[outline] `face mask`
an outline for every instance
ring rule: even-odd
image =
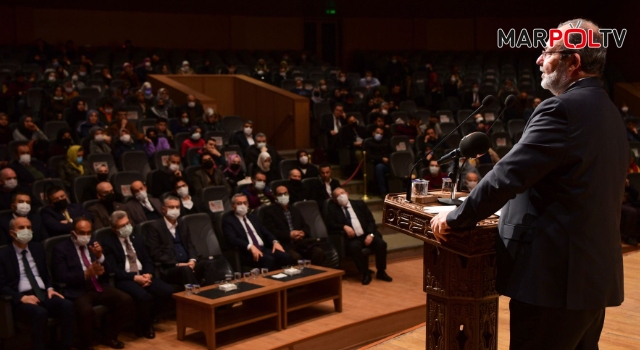
[[[629,109],[627,108],[629,107],[622,107],[621,110],[622,112],[627,113]]]
[[[192,139],[197,141],[198,140],[201,138],[201,134],[199,133],[196,133],[192,134]]]
[[[75,240],[78,246],[82,246],[83,247],[88,245],[91,239],[91,236],[81,235],[83,236],[76,236],[76,238]]]
[[[479,89],[480,88],[472,88],[472,92],[477,93],[478,93]]]
[[[152,94],[152,90],[150,89],[145,89],[144,92],[144,94],[148,96]]]
[[[54,82],[56,81],[56,77],[54,76],[49,76],[48,79],[49,82]]]
[[[239,216],[244,217],[247,213],[248,209],[246,205],[238,205],[236,208],[235,213]]]
[[[184,124],[188,124],[189,122],[189,118],[181,118],[181,122]]]
[[[78,80],[78,76],[74,75],[73,77],[72,75],[72,81],[76,82]]]
[[[81,76],[86,76],[87,72],[85,71],[81,71],[77,73]]]
[[[57,211],[63,211],[67,209],[68,205],[68,203],[66,199],[64,199],[53,203],[53,208]]]
[[[180,214],[180,210],[178,209],[168,209],[167,212],[166,216],[171,220],[174,220],[178,218]]]
[[[115,200],[115,196],[114,193],[110,193],[106,195],[100,200],[103,202],[107,203],[111,203]]]
[[[322,90],[327,90],[327,85],[321,85],[320,88]]]
[[[265,182],[263,181],[256,181],[254,187],[258,190],[263,190],[265,187]]]
[[[178,165],[180,164],[174,164],[172,163],[171,165],[170,163],[168,168],[173,172],[178,171],[180,166]]]
[[[347,195],[343,193],[337,197],[337,201],[340,206],[344,206],[347,205],[348,201],[348,199]]]
[[[120,137],[120,140],[124,143],[129,143],[131,140],[131,136],[129,134],[125,134]]]
[[[238,164],[231,164],[230,168],[234,171],[237,171],[240,167],[242,165]]]
[[[60,101],[64,99],[64,97],[62,96],[55,96],[52,98],[56,101]]]
[[[188,102],[188,107],[190,108],[194,108],[196,104],[195,102]]]
[[[77,164],[80,165],[83,163],[83,158],[81,157],[77,157]]]
[[[188,196],[189,192],[189,191],[188,187],[182,187],[177,190],[177,194],[182,198]]]
[[[113,109],[105,109],[105,113],[107,114],[111,114],[113,111]]]
[[[386,116],[387,114],[388,116],[388,110],[384,109],[382,111],[381,109],[381,114]]]
[[[127,224],[127,225],[119,229],[119,233],[120,237],[124,238],[128,238],[131,234],[133,230],[133,228],[131,224]]]
[[[264,71],[260,70],[258,70],[257,73],[259,75],[263,75],[264,73]]]
[[[257,147],[258,149],[262,149],[262,148],[266,147],[266,142],[259,142],[258,144],[257,142]]]
[[[289,196],[287,195],[284,195],[277,197],[277,201],[280,205],[285,206],[289,203]]]
[[[109,174],[107,173],[99,173],[96,175],[98,182],[107,182]]]
[[[30,204],[26,203],[17,203],[16,206],[16,214],[23,217],[28,215],[30,211],[31,207]]]
[[[341,82],[345,82],[346,81],[346,77],[340,77],[339,80]]]
[[[14,231],[16,234],[16,239],[19,243],[24,244],[26,244],[30,242],[33,236],[32,230],[28,229],[23,229],[18,231]]]
[[[250,135],[252,134],[252,129],[251,127],[247,127],[243,129],[245,130],[244,131],[245,135],[249,136]]]
[[[467,181],[467,186],[469,190],[472,190],[477,186],[478,182],[476,181]]]
[[[152,66],[151,65],[151,63],[149,62],[145,62],[145,66],[148,67]]]
[[[65,90],[68,94],[69,93],[73,92],[73,88],[65,87],[64,91]]]
[[[210,160],[208,160],[202,163],[202,167],[207,170],[209,170],[214,167],[214,162]]]
[[[17,185],[18,184],[17,179],[11,179],[5,181],[4,188],[8,190],[13,190]]]
[[[30,163],[31,159],[31,155],[29,154],[24,154],[19,156],[19,161],[21,164],[25,164],[25,165]]]
[[[455,77],[451,77],[450,81],[451,79],[451,83],[455,83],[457,81]]]
[[[141,202],[145,201],[148,197],[147,196],[147,192],[145,191],[139,191],[135,196],[136,199]]]
[[[301,156],[299,159],[300,163],[304,165],[308,164],[308,156]]]
[[[372,81],[372,77],[366,77],[366,81],[368,82]]]
[[[282,77],[286,77],[286,72],[280,72],[280,74]]]
[[[435,166],[430,166],[429,168],[431,175],[437,175],[439,173],[440,169],[439,167]]]
[[[383,137],[383,135],[381,134],[376,133],[374,136],[374,139],[377,141],[381,141]]]
[[[97,142],[103,142],[104,140],[104,135],[100,134],[96,135],[95,134],[94,140]]]

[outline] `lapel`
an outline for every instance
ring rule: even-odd
[[[114,247],[116,250],[117,256],[126,258],[126,253],[123,248],[120,240],[117,236],[113,235],[112,238],[114,246]]]
[[[9,256],[9,260],[13,265],[12,269],[13,269],[19,281],[20,275],[19,264],[17,255],[12,241],[6,248],[11,250],[9,252],[8,250]]]

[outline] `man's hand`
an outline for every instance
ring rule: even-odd
[[[362,146],[362,142],[355,142],[353,143],[354,147],[360,147]]]
[[[262,147],[261,150],[261,152],[268,152],[268,148],[266,147]]]
[[[187,266],[189,266],[193,271],[195,268],[196,262],[194,260],[190,260],[187,264]]]
[[[257,262],[263,255],[263,253],[254,245],[252,245],[250,249],[253,256],[253,260]],[[275,244],[274,247],[275,249]]]
[[[387,157],[383,157],[382,159],[383,163],[387,164],[389,160]]]
[[[297,241],[298,240],[304,236],[304,232],[299,230],[294,230],[290,232],[290,236],[293,241]]]
[[[101,258],[103,254],[103,250],[99,243],[96,240],[93,245],[89,245],[88,247],[93,254],[95,255],[98,260],[101,259]]]
[[[272,253],[273,253],[277,250],[283,252],[284,252],[284,250],[282,246],[281,246],[279,242],[274,242],[276,243],[273,243]]]
[[[142,275],[137,275],[135,276],[134,277],[134,282],[135,282],[141,286],[144,286],[147,282],[149,280]]]
[[[331,130],[330,133],[333,137],[334,136],[338,133],[334,130]]]
[[[373,237],[371,235],[367,235],[367,237],[366,237],[364,242],[365,246],[369,246],[373,240]]]
[[[21,302],[25,304],[29,304],[38,305],[40,301],[39,300],[36,296],[32,295],[24,295],[20,300]]]
[[[345,225],[343,228],[348,237],[351,238],[355,237],[355,231],[349,226]]]
[[[430,224],[432,230],[438,242],[441,242],[441,240],[447,241],[446,236],[450,232],[445,232],[450,229],[450,228],[446,221],[447,216],[449,213],[449,211],[445,212],[441,212],[431,219]]]
[[[53,289],[48,289],[48,299],[52,299],[53,296],[56,296],[62,299],[64,299],[64,297]]]
[[[180,170],[176,170],[174,173],[174,176],[177,178],[181,178],[182,176],[181,172]]]
[[[85,271],[85,279],[90,279],[91,277],[98,276],[102,275],[104,272],[104,268],[101,264],[96,261],[94,261]]]

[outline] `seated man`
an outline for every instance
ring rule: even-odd
[[[87,217],[90,221],[94,219],[93,215],[89,213],[83,208],[81,204],[75,203],[69,203],[66,193],[61,187],[53,186],[47,190],[46,195],[50,205],[43,208],[40,213],[44,226],[50,237],[68,234],[73,230],[73,222],[78,217]]]
[[[259,156],[261,152],[266,152],[270,155],[272,160],[272,164],[278,167],[282,158],[275,148],[267,143],[267,136],[263,133],[259,133],[255,135],[255,144],[250,146],[245,152],[245,160],[247,164],[255,164],[257,161]]]
[[[10,209],[11,200],[14,195],[19,192],[29,192],[29,189],[26,187],[18,184],[17,176],[14,170],[10,168],[5,168],[0,171],[0,210],[6,210]]]
[[[226,215],[223,218],[222,226],[228,245],[238,250],[243,265],[268,268],[271,271],[291,264],[292,260],[291,256],[285,252],[282,246],[270,232],[262,226],[257,216],[248,213],[248,201],[246,195],[242,194],[235,194],[232,198],[232,208],[234,212]]]
[[[232,189],[220,169],[216,167],[212,155],[207,152],[203,152],[200,156],[200,160],[201,168],[196,171],[191,179],[189,179],[193,186],[195,193],[200,194],[204,188],[212,186],[225,186],[230,196],[232,193]]]
[[[263,205],[268,205],[275,202],[275,198],[274,198],[270,188],[266,184],[266,174],[259,170],[254,173],[251,179],[252,183],[242,191],[242,194],[246,196],[248,200],[249,205],[249,209],[254,210],[259,207]]]
[[[336,188],[340,187],[340,183],[335,179],[331,178],[332,173],[331,166],[327,163],[323,163],[325,164],[321,164],[319,168],[320,176],[317,181],[311,182],[311,193],[314,199],[317,201],[319,208],[322,208],[325,200],[331,198],[333,192]]]
[[[115,284],[116,288],[126,293],[132,297],[135,303],[137,318],[136,323],[136,335],[151,339],[155,338],[155,331],[153,327],[153,321],[162,307],[172,302],[172,288],[160,279],[154,279],[154,263],[147,252],[142,235],[132,235],[133,229],[125,211],[116,210],[110,216],[110,224],[113,234],[105,238],[103,242],[105,255],[115,275]]]
[[[29,194],[25,192],[16,192],[10,200],[10,206],[11,212],[0,215],[0,245],[4,245],[9,244],[12,240],[10,233],[10,221],[17,218],[22,217],[29,219],[33,233],[33,242],[40,242],[49,237],[43,226],[40,215],[38,215],[36,211],[31,210],[31,198]]]
[[[382,198],[387,194],[387,177],[390,172],[389,159],[391,152],[391,148],[389,144],[389,140],[384,138],[384,128],[376,127],[372,133],[373,140],[365,144],[365,151],[367,151],[367,160],[374,165],[375,179],[378,185],[379,191]]]
[[[16,159],[11,162],[9,166],[17,175],[18,184],[30,188],[35,181],[47,178],[53,177],[53,172],[49,171],[44,163],[36,159],[31,159],[32,151],[28,145],[19,145],[16,150]]]
[[[289,253],[294,261],[302,259],[310,259],[313,265],[321,265],[325,258],[323,249],[320,246],[318,241],[310,236],[310,229],[299,210],[291,205],[290,196],[286,186],[278,186],[275,191],[276,199],[278,204],[267,206],[263,211],[263,219],[264,227],[273,234],[283,247],[287,253]]]
[[[372,278],[368,268],[368,258],[362,254],[362,249],[368,247],[374,252],[376,259],[376,265],[377,271],[376,278],[385,281],[391,282],[392,278],[386,273],[386,266],[387,244],[377,230],[374,218],[371,212],[365,203],[360,200],[349,201],[348,194],[343,188],[338,188],[333,191],[333,200],[329,205],[326,223],[330,234],[345,235],[346,237],[345,246],[347,253],[354,261],[358,269],[363,275],[362,284],[366,285],[370,283]]]
[[[30,326],[33,349],[41,350],[45,349],[45,340],[48,334],[48,317],[54,317],[59,319],[62,340],[57,345],[62,349],[71,349],[72,345],[74,323],[73,310],[73,303],[55,291],[51,286],[51,280],[47,266],[45,250],[40,243],[31,242],[32,234],[32,229],[30,221],[22,216],[10,221],[10,233],[13,243],[0,251],[0,293],[11,296],[14,318],[26,323]]]
[[[159,198],[165,193],[173,190],[173,184],[176,179],[182,177],[182,172],[180,171],[181,163],[181,159],[179,154],[171,154],[168,159],[168,162],[167,166],[160,168],[158,172],[153,173],[152,184],[153,186],[152,193],[151,193],[154,197]]]
[[[189,192],[189,188],[187,182],[182,178],[177,178],[174,182],[173,188],[173,192],[180,200],[180,214],[181,216],[198,213],[205,213],[207,212],[205,208],[203,208],[202,202],[199,196],[192,196]]]
[[[94,305],[104,305],[107,309],[106,321],[103,326],[104,332],[101,342],[110,347],[116,349],[123,349],[125,344],[118,340],[118,335],[129,318],[129,311],[134,308],[133,301],[130,296],[109,285],[108,281],[109,269],[108,264],[104,264],[105,258],[100,244],[96,242],[91,242],[92,232],[92,224],[90,220],[84,217],[79,217],[74,221],[70,239],[62,241],[54,246],[53,250],[51,270],[56,281],[66,284],[63,295],[68,299],[73,301],[81,347],[83,349],[91,349],[93,328],[95,316]]]
[[[115,194],[111,183],[107,182],[100,182],[96,187],[97,196],[98,202],[90,206],[87,210],[90,213],[94,216],[94,229],[96,230],[110,226],[109,220],[110,214],[117,210],[123,210],[124,206],[125,205],[115,200]]]
[[[83,202],[97,198],[96,186],[100,183],[109,181],[109,169],[107,165],[103,164],[97,168],[94,177],[91,182],[87,182],[87,183],[80,195],[82,197],[77,198],[78,202]],[[91,174],[92,169],[88,169],[84,174]]]
[[[147,221],[157,220],[162,218],[162,205],[159,199],[151,197],[147,194],[147,187],[140,181],[133,181],[130,187],[131,192],[134,197],[134,199],[128,201],[125,205],[124,209],[127,213],[131,221],[134,226]]]
[[[243,151],[247,150],[250,146],[255,144],[254,136],[252,133],[253,129],[252,128],[252,123],[251,119],[244,122],[242,132],[236,132],[233,137],[233,143],[239,145]]]
[[[289,173],[289,182],[287,186],[290,198],[289,203],[293,204],[300,201],[311,200],[312,198],[309,188],[302,184],[302,176],[301,172],[297,169],[292,169]]]
[[[160,278],[170,284],[182,285],[187,284],[200,284],[207,285],[215,283],[217,277],[214,260],[197,260],[197,252],[191,240],[186,227],[179,225],[177,220],[180,214],[180,200],[173,196],[168,196],[163,200],[162,213],[162,218],[153,221],[145,235],[146,247],[152,260],[160,265]]]
[[[480,177],[478,173],[472,172],[468,172],[465,176],[464,183],[460,187],[461,189],[466,190],[470,192],[477,186],[479,181],[480,181]]]

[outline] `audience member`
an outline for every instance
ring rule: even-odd
[[[113,154],[115,161],[119,163],[122,156],[125,152],[132,151],[143,151],[143,145],[136,139],[130,134],[128,129],[124,128],[125,129],[120,130],[120,136],[115,142],[113,150]]]
[[[192,148],[201,148],[206,144],[202,138],[202,128],[195,126],[190,129],[190,137],[184,140],[181,146],[181,157],[186,158],[188,150]]]
[[[540,98],[536,97],[533,100],[532,106],[529,108],[525,109],[523,116],[524,121],[527,122],[535,110],[542,101]]]
[[[128,201],[125,205],[125,210],[127,213],[134,226],[142,223],[148,221],[156,220],[162,218],[162,204],[159,199],[151,197],[147,192],[147,187],[140,181],[133,181],[130,187],[131,192],[135,200]]]
[[[331,178],[332,172],[331,167],[328,163],[324,163],[319,166],[319,172],[320,176],[317,182],[311,182],[311,192],[314,198],[317,202],[319,207],[322,208],[325,200],[331,198],[333,192],[336,188],[340,187],[340,183],[335,179]]]
[[[265,173],[258,169],[251,178],[251,184],[245,188],[242,192],[247,198],[249,209],[253,211],[254,210],[263,205],[268,205],[275,202],[275,198],[272,193],[270,189],[267,185],[267,178]]]
[[[292,169],[289,173],[289,181],[287,185],[286,184],[290,200],[288,201],[292,204],[300,201],[311,200],[313,199],[309,188],[303,185],[301,172],[297,169]]]
[[[12,140],[13,142],[13,132],[9,124],[9,118],[7,114],[3,112],[0,112],[0,145],[3,146],[7,146]]]
[[[347,125],[346,116],[343,105],[336,104],[332,115],[327,114],[322,116],[321,125],[320,127],[322,132],[326,135],[328,142],[327,148],[326,150],[329,154],[330,159],[333,163],[337,163],[338,160],[337,155],[340,144],[340,139],[338,134],[343,126]]]
[[[440,165],[438,163],[436,159],[431,159],[429,163],[429,172],[425,175],[424,179],[429,181],[429,189],[437,190],[442,189],[443,179],[448,177],[447,173],[441,171]]]
[[[88,110],[86,101],[78,97],[71,100],[72,106],[68,113],[65,117],[66,122],[68,123],[71,128],[76,128],[78,124],[86,120],[87,118],[87,110]]]
[[[460,188],[465,189],[470,192],[476,187],[480,179],[480,177],[478,173],[473,172],[469,172],[465,174],[465,179],[462,187]]]
[[[478,172],[474,165],[470,162],[464,157],[461,157],[458,162],[459,170],[459,175],[461,179],[465,179],[467,174],[467,173],[471,172],[478,173]],[[454,162],[450,162],[447,171],[447,173],[452,173],[454,169]]]
[[[207,108],[204,113],[203,120],[199,125],[205,133],[211,131],[225,131],[222,127],[221,119],[221,115],[212,108]]]
[[[66,156],[68,150],[74,143],[71,129],[64,127],[58,131],[56,139],[51,141],[49,145],[49,156],[55,156],[62,155]],[[54,171],[58,171],[58,169],[51,169]],[[45,157],[41,159],[46,159]]]
[[[243,151],[243,152],[256,143],[253,136],[252,121],[249,120],[244,122],[242,131],[239,131],[234,134],[234,143],[238,145]]]
[[[19,184],[17,176],[14,170],[10,168],[5,168],[0,171],[0,211],[5,210],[11,209],[10,204],[13,202],[12,199],[15,194],[19,192],[25,193],[29,193],[29,189],[26,187]]]
[[[13,133],[13,140],[37,140],[39,139],[44,140],[48,140],[47,136],[43,133],[33,121],[33,117],[26,115],[21,117],[17,127]]]
[[[390,172],[389,159],[391,152],[391,148],[388,141],[383,137],[384,129],[378,127],[372,132],[373,140],[365,144],[365,149],[367,152],[367,160],[372,163],[374,167],[375,177],[381,197],[384,197],[387,193],[387,177]]]
[[[204,153],[209,153],[212,157],[216,166],[223,168],[226,166],[227,161],[223,155],[217,147],[217,142],[215,137],[211,137],[206,140],[204,147],[191,159],[192,165],[200,165],[200,156]]]
[[[100,121],[97,110],[91,109],[87,114],[86,120],[77,127],[77,131],[80,138],[84,138],[89,137],[90,129],[97,126],[100,127],[105,127],[105,125]]]
[[[307,97],[311,97],[310,91],[305,88],[302,78],[300,78],[295,80],[295,84],[294,88],[291,89],[290,92],[294,93],[300,96]]]
[[[421,132],[420,128],[421,120],[417,118],[413,115],[410,115],[409,118],[408,123],[397,124],[396,126],[395,135],[400,135],[408,137],[411,144],[413,145],[416,139]]]
[[[165,100],[161,98],[157,98],[159,99],[156,99],[154,105],[149,109],[148,114],[148,118],[157,118],[155,119],[161,118],[168,119],[169,117],[168,109],[167,109]]]
[[[174,183],[177,178],[182,178],[183,176],[181,169],[181,160],[179,154],[169,154],[167,161],[167,166],[163,166],[157,171],[152,173],[152,178],[151,182],[153,187],[151,190],[151,194],[159,199],[164,193],[173,191],[174,187]]]
[[[624,118],[624,121],[626,125],[627,133],[627,140],[630,142],[640,142],[640,136],[638,132],[637,123],[638,125],[638,119],[635,117],[632,116]]]
[[[93,227],[95,231],[105,227],[110,227],[109,221],[111,213],[117,210],[124,210],[125,206],[124,204],[116,200],[116,196],[110,182],[99,182],[96,187],[97,198],[99,201],[90,206],[87,210],[94,218],[94,222]]]
[[[11,162],[9,166],[16,173],[19,184],[26,187],[31,187],[35,181],[50,178],[52,174],[42,162],[36,159],[31,157],[31,148],[27,145],[19,145],[16,149],[16,159]]]
[[[340,142],[340,148],[350,150],[350,159],[351,161],[345,173],[352,173],[361,159],[362,159],[362,148],[363,140],[367,137],[366,130],[363,126],[358,125],[358,119],[352,115],[347,118],[347,125],[342,127],[339,132],[341,141]]]
[[[373,72],[371,71],[366,71],[365,73],[365,77],[361,78],[358,85],[361,87],[365,87],[371,93],[372,89],[381,85],[379,80],[377,78],[373,77]]]
[[[81,204],[75,203],[69,203],[65,190],[63,188],[53,185],[46,190],[46,198],[49,204],[41,209],[40,213],[43,224],[50,237],[53,237],[68,234],[73,230],[73,224],[76,219],[80,217],[85,217],[92,221],[94,220],[93,215],[89,213],[83,208]]]
[[[296,165],[296,169],[298,169],[302,175],[302,179],[311,178],[315,178],[319,176],[318,168],[314,165],[310,163],[309,155],[305,150],[301,149],[296,152],[296,158],[297,162]]]
[[[133,68],[131,64],[127,62],[126,61],[123,65],[123,69],[119,75],[118,74],[118,79],[123,80],[128,83],[131,88],[135,88],[141,85],[138,76],[134,73]]]
[[[173,134],[186,133],[190,133],[193,126],[193,122],[189,117],[188,113],[186,111],[182,111],[178,120],[172,123],[170,127]]]
[[[167,128],[167,120],[163,118],[158,118],[156,122],[156,127],[158,135],[158,137],[162,137],[166,138],[169,145],[173,145],[173,136],[172,131]]]
[[[107,132],[111,138],[118,139],[121,135],[121,130],[126,129],[131,136],[132,139],[141,139],[145,136],[141,133],[139,133],[137,128],[135,124],[127,119],[127,110],[121,108],[117,111],[115,121],[112,122],[108,128]]]
[[[66,155],[66,160],[60,164],[58,171],[59,178],[63,181],[67,189],[71,190],[71,189],[76,178],[85,174],[84,165],[83,167],[84,152],[82,146],[75,145],[68,148]]]
[[[110,145],[111,138],[106,135],[105,129],[99,126],[95,126],[90,129],[89,134],[89,154],[111,154],[112,152]]]
[[[268,184],[272,181],[281,179],[281,174],[279,170],[279,166],[273,163],[270,154],[266,152],[261,152],[258,158],[253,171],[260,170],[266,175],[266,180]]]
[[[228,163],[226,167],[223,172],[223,176],[232,189],[237,187],[238,182],[244,180],[246,177],[244,170],[242,169],[240,156],[236,154],[229,155]]]
[[[13,194],[11,198],[7,202],[10,211],[0,214],[0,245],[5,245],[11,243],[10,226],[10,221],[16,218],[21,217],[27,218],[31,223],[31,227],[33,231],[33,241],[40,242],[49,237],[48,236],[47,231],[44,229],[40,215],[38,215],[37,210],[32,210],[32,203],[30,193],[21,191]]]
[[[194,70],[191,68],[189,62],[185,60],[186,61],[183,61],[181,66],[179,70],[178,69],[177,74],[182,75],[190,75],[195,74]]]
[[[190,194],[188,185],[184,179],[180,178],[175,180],[173,193],[176,197],[180,199],[180,215],[182,216],[190,214],[200,213],[207,212],[202,206],[202,202],[199,196]]]
[[[275,148],[267,143],[267,139],[266,135],[262,133],[257,133],[254,138],[256,142],[248,148],[245,152],[245,161],[249,164],[256,163],[261,153],[267,152],[271,157],[273,165],[274,163],[277,167],[282,159],[282,158]]]
[[[158,151],[166,150],[171,149],[167,139],[163,136],[158,134],[158,130],[154,127],[150,127],[145,132],[146,136],[144,140],[144,147],[145,151],[150,159]]]
[[[212,156],[207,153],[201,153],[200,160],[201,168],[196,171],[190,180],[192,183],[195,193],[201,193],[204,188],[212,186],[225,186],[230,196],[232,193],[232,188],[226,180],[222,172],[217,168]]]
[[[195,96],[190,94],[191,95],[187,95],[186,102],[181,108],[182,114],[186,112],[191,124],[195,123],[196,119],[201,118],[204,114],[204,110],[202,104],[198,102]]]

